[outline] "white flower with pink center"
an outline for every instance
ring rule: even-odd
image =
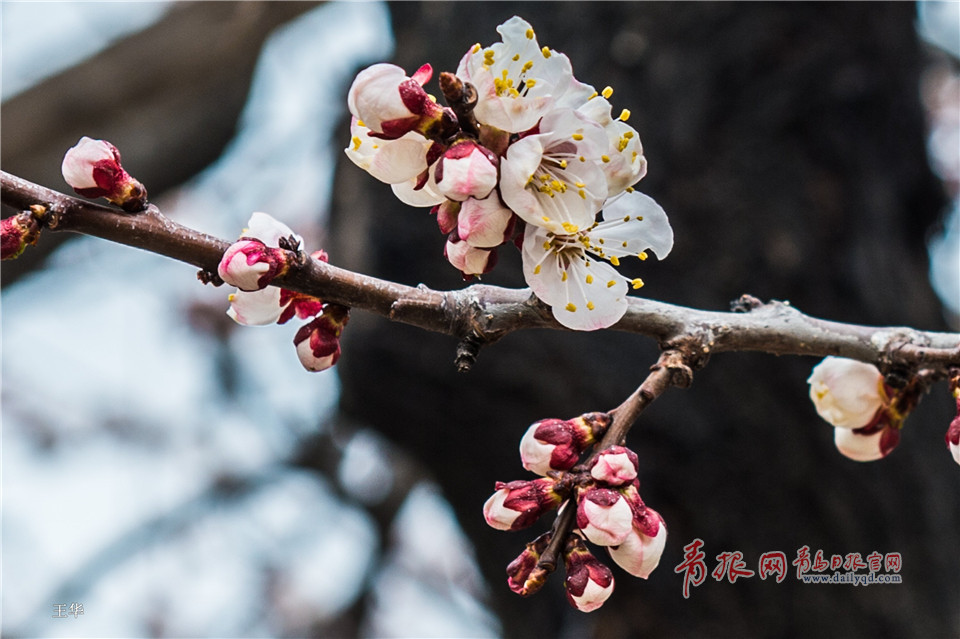
[[[601,158],[608,145],[606,134],[599,125],[570,109],[553,110],[542,118],[537,133],[526,136],[512,143],[501,161],[501,195],[505,204],[527,223],[558,234],[572,234],[591,225],[608,195],[607,178],[601,167]]]
[[[464,81],[472,83],[478,92],[478,102],[475,109],[477,120],[511,133],[524,132],[534,127],[553,105],[556,96],[564,91],[572,79],[572,68],[567,56],[539,45],[531,25],[521,18],[515,16],[497,28],[503,41],[486,48],[476,45],[463,57],[457,70],[457,76]]]
[[[619,321],[626,311],[628,286],[637,289],[643,285],[642,279],[626,279],[613,266],[619,265],[620,259],[630,256],[645,260],[650,249],[662,260],[669,253],[673,244],[673,232],[664,210],[650,197],[635,191],[629,191],[609,201],[603,210],[602,221],[571,234],[557,234],[539,226],[527,225],[522,248],[523,271],[526,281],[536,296],[551,307],[554,316],[561,325],[578,330],[594,330],[608,327]]]

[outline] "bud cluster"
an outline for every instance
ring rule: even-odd
[[[643,286],[640,278],[625,278],[614,267],[626,256],[645,260],[649,249],[662,259],[672,250],[673,233],[664,211],[650,198],[632,189],[647,171],[638,133],[628,123],[628,109],[613,117],[610,87],[600,91],[574,78],[571,63],[564,54],[539,45],[531,25],[517,16],[497,27],[504,40],[485,48],[476,43],[462,58],[455,73],[441,73],[440,87],[448,106],[442,107],[424,89],[434,70],[426,63],[411,76],[392,64],[376,64],[360,72],[349,90],[348,105],[352,115],[351,140],[345,152],[354,163],[391,187],[398,198],[409,205],[431,207],[441,232],[447,236],[443,254],[468,280],[494,268],[499,246],[514,243],[521,249],[525,279],[537,297],[550,306],[558,322],[572,329],[592,330],[616,324],[626,311],[628,290]]]
[[[227,314],[237,322],[246,325],[284,324],[294,317],[309,321],[296,332],[294,343],[299,360],[307,371],[324,371],[337,363],[341,352],[339,338],[349,318],[349,309],[341,305],[327,302],[313,296],[269,285],[275,278],[284,274],[300,259],[302,239],[285,225],[266,214],[257,212],[253,214],[240,239],[225,251],[218,268],[218,273],[222,280],[239,289],[229,296],[230,307]],[[329,257],[321,250],[311,254],[310,258],[325,263]]]
[[[612,421],[608,413],[589,413],[570,420],[544,419],[530,426],[521,441],[520,450],[523,467],[540,475],[538,479],[496,483],[496,491],[485,503],[483,510],[487,523],[498,530],[518,530],[529,527],[548,511],[562,507],[575,509],[575,529],[562,540],[556,540],[562,553],[566,572],[565,587],[569,603],[587,613],[600,607],[613,591],[614,579],[611,570],[594,556],[584,542],[606,547],[612,560],[630,574],[646,579],[658,564],[666,541],[666,527],[661,515],[645,505],[639,494],[638,457],[633,451],[619,445],[603,449],[581,463],[581,456],[601,439]],[[526,596],[539,590],[552,568],[552,558],[546,561],[544,554],[554,541],[551,531],[537,538],[507,567],[508,585],[514,592]]]
[[[874,365],[839,357],[827,357],[814,368],[808,380],[811,399],[819,415],[834,427],[834,441],[839,452],[852,460],[864,462],[880,459],[890,454],[900,441],[900,434],[906,418],[919,401],[923,387],[918,377],[896,389],[887,383],[881,373]]]

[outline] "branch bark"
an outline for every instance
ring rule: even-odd
[[[924,331],[908,327],[875,327],[834,322],[810,317],[782,301],[763,302],[744,295],[730,312],[706,311],[639,298],[630,298],[626,315],[612,328],[656,339],[662,348],[670,348],[681,342],[698,349],[704,361],[713,353],[736,351],[758,351],[779,355],[840,356],[873,363],[884,372],[927,369],[944,375],[950,367],[960,367],[960,334]],[[467,369],[481,347],[517,330],[535,328],[565,329],[552,318],[548,307],[534,297],[529,289],[513,289],[477,284],[455,291],[435,291],[422,285],[413,287],[357,273],[311,259],[274,281],[278,285],[462,340],[457,362],[461,369]],[[169,220],[153,205],[135,215],[68,196],[1,171],[2,202],[20,210],[39,203],[49,211],[44,221],[49,230],[82,233],[160,254],[192,265],[204,271],[214,272],[230,241],[204,234]]]

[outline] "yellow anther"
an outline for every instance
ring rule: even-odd
[[[623,222],[629,222],[631,218],[632,217],[628,215],[623,218]]]
[[[592,284],[594,280],[593,276],[589,274],[588,274],[585,279],[586,283],[588,284]]]
[[[437,103],[437,97],[431,94],[428,94],[428,98],[434,103]]]
[[[620,152],[624,151],[628,144],[628,139],[625,138],[627,137],[622,137],[618,142],[618,143],[617,147],[619,152]]]
[[[560,168],[564,169],[566,168],[568,163],[567,162],[566,160],[561,160],[560,163]]]
[[[373,144],[372,147],[375,150],[379,148],[379,145],[377,144]]]
[[[536,80],[534,79],[527,79],[526,78],[525,83],[526,88],[531,88],[535,86],[536,84]]]
[[[595,306],[593,302],[592,301],[588,301],[587,306],[588,310],[594,310]]]
[[[570,312],[574,312],[577,310],[576,306],[572,303],[568,303],[565,308],[566,310]]]
[[[533,61],[526,61],[522,67],[521,72],[526,72],[530,70],[534,64]]]
[[[512,57],[513,62],[514,61],[518,61],[520,58],[519,52]]]
[[[578,226],[568,222],[564,222],[562,225],[565,231],[570,234],[574,234],[579,230]]]
[[[545,46],[541,48],[541,52],[544,58],[550,58],[552,54],[549,48]]]
[[[629,193],[631,193],[635,191],[634,187],[630,186],[628,187],[626,187],[625,191]]]
[[[586,158],[583,156],[579,156],[578,159],[581,162],[586,162]]]
[[[232,302],[231,303],[235,300],[236,296],[236,295],[232,293],[228,295],[228,302]]]
[[[602,90],[601,94],[602,94],[604,98],[608,99],[611,97],[613,92],[613,88],[609,86],[607,86]]]
[[[607,288],[611,288],[616,285],[616,281],[612,280],[611,280],[607,282]]]
[[[592,99],[598,96],[598,94],[595,90],[588,98],[588,100]]]
[[[618,257],[616,256],[611,256],[609,260],[614,266],[619,266],[620,262]]]
[[[541,265],[538,264],[534,269],[533,273],[534,275],[538,275],[540,273],[541,269]]]
[[[625,109],[622,109],[621,113],[618,119],[625,122],[630,118],[631,112],[629,109],[623,108]]]
[[[365,127],[365,125],[362,120],[357,119],[357,125],[361,127]]]
[[[353,147],[355,151],[359,149],[362,143],[361,139],[359,137],[355,136],[352,139]]]
[[[573,140],[582,141],[584,136],[580,133],[576,133],[572,135]]]
[[[645,285],[641,278],[636,278],[630,281],[633,289],[638,289]]]
[[[481,47],[480,43],[475,43],[471,49],[471,53],[475,54],[476,53],[480,51]]]
[[[550,222],[551,218],[548,216],[542,216],[541,220],[542,219],[545,222]]]
[[[637,254],[637,256],[640,260],[644,261],[648,258],[648,254],[644,251],[642,251]]]
[[[532,28],[528,28],[525,35],[526,35],[527,39],[534,39],[535,35],[534,31]]]
[[[576,186],[579,188],[585,188],[586,184],[582,182],[576,182],[575,185]]]
[[[562,274],[561,279],[562,282],[566,282],[568,278],[568,274],[565,270]]]
[[[603,238],[599,238],[598,241],[598,243],[602,245],[605,244],[605,239]]]
[[[586,196],[585,192],[583,189],[579,189],[578,191],[578,195],[583,199],[587,199]]]
[[[549,241],[545,241],[543,244],[543,249],[545,250],[549,250],[551,246],[551,244]]]
[[[633,138],[635,134],[631,131],[628,131],[624,132],[623,137],[629,140]]]
[[[606,155],[602,155],[601,158],[602,162],[605,163],[609,162],[610,161],[610,157]]]
[[[629,247],[628,246],[628,242],[627,241],[623,241],[622,243],[622,247],[625,248]]]

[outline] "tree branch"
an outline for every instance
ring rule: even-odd
[[[757,351],[780,355],[840,356],[872,363],[884,372],[927,369],[944,376],[950,367],[960,367],[960,334],[923,331],[907,327],[876,327],[839,323],[810,317],[782,301],[763,302],[744,295],[730,312],[705,311],[634,297],[629,298],[628,310],[614,329],[655,338],[665,350],[683,342],[687,361],[695,349],[704,361],[712,353],[735,351]],[[460,339],[457,361],[459,368],[468,369],[482,346],[493,343],[513,331],[532,328],[565,329],[553,319],[548,307],[534,297],[529,289],[511,289],[479,284],[454,291],[436,291],[423,286],[412,287],[349,271],[315,260],[305,260],[305,264],[274,280],[274,284]],[[155,206],[135,215],[68,196],[1,171],[2,202],[21,210],[38,203],[48,210],[43,222],[51,231],[70,231],[98,237],[163,255],[213,273],[230,241],[203,234],[165,218]]]

